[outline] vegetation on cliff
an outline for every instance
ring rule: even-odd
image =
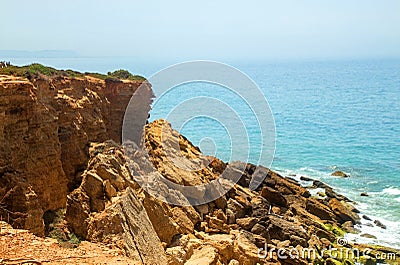
[[[6,67],[0,68],[0,75],[8,75],[20,77],[24,77],[29,79],[43,76],[50,77],[64,76],[69,77],[82,77],[89,76],[97,78],[103,80],[108,80],[115,81],[122,80],[141,81],[145,81],[146,79],[139,75],[134,75],[128,71],[122,69],[107,73],[107,74],[84,72],[86,73],[81,73],[77,71],[71,70],[61,70],[57,69],[37,63],[34,63],[29,65],[23,66],[18,66],[10,65]]]

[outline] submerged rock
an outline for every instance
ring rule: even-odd
[[[383,229],[387,229],[386,225],[385,225],[381,222],[379,220],[375,220],[374,223],[377,227],[379,227]]]
[[[350,175],[342,171],[336,171],[332,173],[331,176],[334,176],[346,178],[350,177]]]

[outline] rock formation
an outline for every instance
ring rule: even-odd
[[[297,258],[282,258],[277,250],[291,251],[312,248],[320,252],[322,248],[337,246],[336,239],[346,231],[356,231],[353,226],[360,222],[357,210],[346,197],[334,192],[332,188],[321,182],[310,179],[316,187],[326,189],[323,197],[313,196],[295,180],[280,175],[264,167],[240,162],[225,163],[217,158],[205,156],[183,136],[173,129],[167,121],[159,120],[148,124],[145,129],[144,151],[136,143],[128,141],[121,145],[121,130],[125,106],[141,81],[105,81],[87,76],[74,77],[66,76],[27,79],[7,76],[0,76],[0,89],[0,216],[15,228],[25,228],[41,236],[45,231],[43,217],[54,210],[65,208],[60,227],[61,237],[68,237],[72,233],[78,236],[83,243],[115,249],[129,257],[133,264],[206,265],[307,264],[311,262],[318,264],[352,264],[351,260],[338,260],[328,256],[317,258],[301,256]],[[240,173],[238,181],[222,196],[208,203],[194,206],[187,204],[210,195],[210,190],[197,189],[188,197],[163,179],[186,186],[202,185],[221,178],[224,172]],[[255,192],[249,189],[250,178],[262,176],[264,180]],[[167,198],[172,198],[183,206],[172,205],[165,202]],[[382,250],[375,250],[370,255],[371,261]],[[33,237],[27,235],[28,240],[38,240]],[[267,246],[271,252],[263,252]]]
[[[109,82],[90,77],[77,78],[64,76],[32,78],[28,79],[10,76],[0,76],[0,214],[3,220],[8,220],[14,227],[25,228],[39,235],[43,235],[44,227],[42,219],[43,215],[46,211],[65,207],[67,194],[79,185],[88,160],[88,150],[90,142],[100,142],[111,139],[117,142],[121,142],[121,132],[124,110],[134,92],[142,82],[136,81],[117,81]]]

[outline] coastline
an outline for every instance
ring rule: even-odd
[[[133,93],[141,81],[117,80],[109,81],[86,75],[70,76],[66,75],[46,76],[40,73],[24,77],[1,76],[1,89],[5,117],[3,121],[2,158],[13,157],[2,166],[2,188],[1,193],[5,206],[0,208],[3,217],[8,216],[13,226],[28,229],[38,235],[55,236],[61,245],[70,244],[75,247],[85,241],[98,242],[124,250],[126,255],[143,264],[214,264],[306,264],[307,260],[316,263],[328,260],[332,264],[354,264],[354,259],[339,259],[332,257],[332,249],[339,246],[347,250],[358,247],[364,249],[371,247],[371,252],[361,257],[377,262],[381,253],[399,252],[393,249],[339,242],[344,236],[344,223],[350,229],[360,221],[357,209],[349,203],[346,198],[332,190],[325,198],[315,197],[298,182],[266,168],[240,162],[227,164],[215,157],[204,156],[190,141],[173,129],[167,121],[159,120],[146,125],[145,142],[149,158],[140,150],[134,148],[131,153],[116,143],[121,142],[119,128],[124,108],[120,98],[126,105],[129,100],[127,93]],[[140,185],[143,181],[163,196],[174,196],[185,201],[182,193],[154,180],[163,177],[177,184],[192,186],[209,183],[218,178],[227,168],[236,172],[243,168],[239,182],[220,198],[203,205],[174,206],[149,196]],[[279,249],[286,251],[307,249],[312,248],[322,256],[317,259],[297,258],[291,259],[279,257]],[[249,189],[250,180],[257,175],[263,177],[262,185],[255,191]],[[259,255],[262,248],[267,245],[275,249],[268,260]],[[191,198],[195,200],[207,195],[208,190],[198,190]],[[165,128],[168,150],[164,150],[161,134]],[[201,170],[186,171],[181,168],[196,168],[199,164],[204,166]],[[180,145],[172,145],[176,137]],[[71,161],[78,152],[80,157]],[[29,160],[25,157],[27,153],[31,154]],[[35,161],[31,165],[24,161]],[[172,154],[172,160],[165,153]]]
[[[339,193],[351,199],[354,206],[360,210],[359,216],[362,223],[356,225],[355,228],[357,233],[350,233],[346,234],[346,238],[351,242],[356,243],[360,243],[380,245],[400,249],[400,234],[395,231],[399,231],[400,227],[399,223],[395,221],[391,221],[384,218],[381,215],[371,214],[368,200],[371,200],[371,196],[376,195],[373,193],[368,193],[363,202],[360,201],[362,191],[356,192],[349,192],[349,190],[334,184],[328,184]],[[328,185],[325,181],[334,178],[336,178],[335,182],[340,181],[342,186],[347,180],[343,178],[331,176],[329,173],[318,172],[319,176],[315,171],[305,170],[303,168],[299,170],[277,169],[276,171],[286,177],[293,178],[297,180],[304,187],[308,188],[312,194],[317,195],[318,192],[325,192],[323,188],[318,189],[312,185],[312,181],[302,181],[301,178],[306,176],[308,178],[315,180],[322,181]],[[377,220],[377,221],[385,226],[383,228],[373,223]],[[374,237],[361,237],[362,234],[372,235]],[[377,195],[378,196],[382,195],[380,191]],[[320,177],[323,173],[326,177]],[[363,218],[364,215],[367,219]]]

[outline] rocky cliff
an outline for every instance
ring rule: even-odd
[[[120,145],[123,114],[130,97],[142,81],[103,80],[89,76],[58,76],[21,78],[9,76],[0,76],[0,217],[16,228],[25,228],[38,235],[56,235],[62,246],[77,247],[75,251],[63,250],[53,246],[54,241],[34,237],[26,231],[0,228],[0,263],[29,261],[33,263],[50,262],[57,263],[66,256],[76,258],[76,264],[83,262],[97,262],[129,264],[211,265],[301,264],[354,264],[354,259],[333,258],[320,250],[338,246],[336,240],[360,221],[357,210],[346,197],[334,192],[332,188],[318,181],[313,181],[313,186],[325,190],[325,196],[313,196],[295,180],[278,174],[266,168],[239,162],[227,164],[217,158],[205,156],[183,136],[176,131],[164,120],[155,121],[145,126],[144,151],[134,143]],[[239,181],[223,196],[208,203],[196,206],[176,206],[165,202],[166,196],[185,203],[188,199],[161,178],[186,186],[203,185],[219,179],[226,168],[241,173]],[[281,258],[277,250],[282,249],[288,252],[294,249],[300,251],[307,248],[316,249],[322,257]],[[261,175],[265,180],[255,192],[249,189],[250,179]],[[373,249],[364,259],[375,262],[384,249]],[[191,195],[193,200],[206,196],[209,190],[198,190]],[[267,246],[274,251],[265,253],[259,251]],[[115,260],[110,253],[126,256]],[[41,252],[37,247],[38,241],[43,244]],[[360,250],[370,246],[356,245]],[[92,255],[87,255],[91,248],[95,249]],[[148,193],[158,194],[156,199]],[[47,258],[42,251],[50,252]],[[348,250],[355,245],[345,245]]]
[[[15,227],[28,229],[37,234],[43,235],[44,227],[43,217],[46,211],[65,207],[67,194],[79,185],[81,181],[81,174],[85,170],[89,156],[88,152],[89,142],[100,142],[110,139],[120,143],[121,137],[121,130],[124,111],[133,93],[142,82],[138,81],[102,80],[87,76],[78,77],[60,76],[37,76],[29,79],[2,75],[0,81],[0,216]]]

